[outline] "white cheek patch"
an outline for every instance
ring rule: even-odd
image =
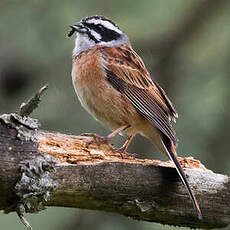
[[[111,23],[111,22],[99,19],[91,19],[86,22],[91,23],[92,23],[96,25],[100,24],[104,26],[104,27],[114,31],[120,34],[123,32]]]
[[[77,33],[76,36],[75,42],[75,46],[73,51],[73,55],[77,55],[83,51],[87,50],[92,47],[95,46],[95,42],[93,40],[89,39],[87,34],[85,34]]]

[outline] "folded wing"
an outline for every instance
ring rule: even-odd
[[[164,91],[157,83],[152,81],[151,77],[144,65],[140,57],[135,53],[129,45],[125,45],[120,47],[105,47],[102,53],[102,57],[104,69],[107,79],[111,84],[117,90],[128,98],[138,112],[156,127],[176,144],[177,140],[176,136],[171,124],[171,120],[175,121],[177,117],[176,111],[171,102],[167,96]]]

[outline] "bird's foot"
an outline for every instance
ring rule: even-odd
[[[112,148],[112,151],[115,153],[119,153],[122,159],[128,158],[129,157],[133,155],[127,153],[126,150],[126,148],[124,147],[120,147],[122,148]]]
[[[129,156],[123,147],[116,149],[116,153],[117,151],[120,155],[122,159],[123,159],[128,156]]]
[[[92,140],[88,141],[86,144],[86,148],[88,148],[91,144],[95,144],[99,146],[103,144],[109,144],[108,140],[110,139],[106,136],[102,136],[92,133],[84,133],[80,135],[83,136],[92,137]]]

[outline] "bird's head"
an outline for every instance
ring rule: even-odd
[[[99,16],[95,15],[97,16],[92,16],[83,18],[81,21],[74,23],[70,25],[71,29],[68,34],[69,38],[71,36],[76,32],[76,40],[75,45],[74,54],[78,54],[83,51],[93,47],[96,46],[117,46],[122,44],[128,42],[128,38],[126,34],[122,32],[118,26],[113,22],[109,19],[103,16]]]

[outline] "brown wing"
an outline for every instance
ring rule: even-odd
[[[177,114],[174,107],[162,88],[158,84],[153,82],[143,62],[139,56],[132,49],[129,45],[124,45],[120,47],[104,47],[102,54],[104,68],[108,81],[120,92],[127,97],[139,113],[141,114],[176,144],[177,140],[176,139],[175,133],[171,125],[171,120],[177,118]]]

